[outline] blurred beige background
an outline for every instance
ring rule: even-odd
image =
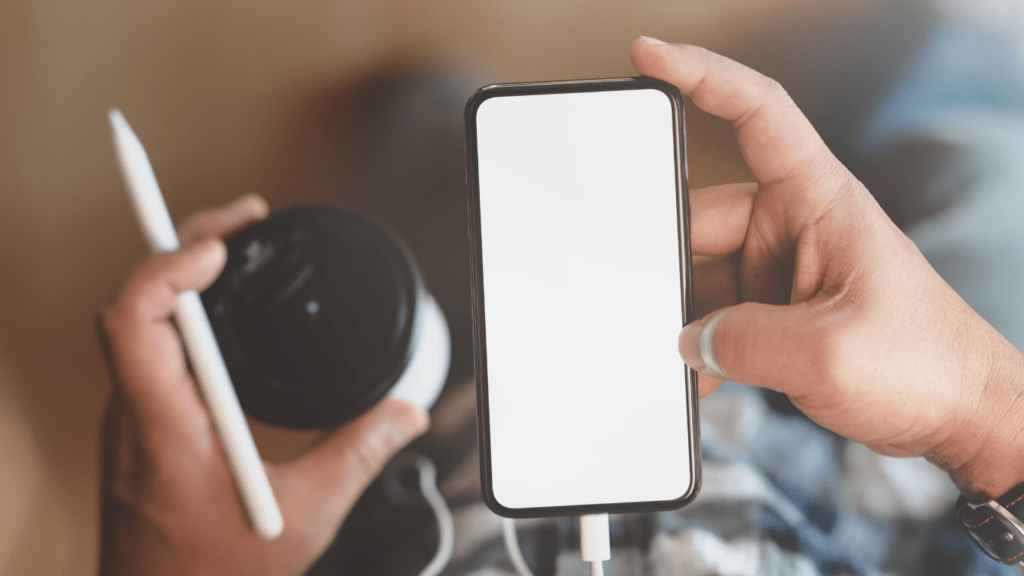
[[[176,221],[199,207],[224,202],[250,189],[263,193],[275,207],[324,192],[324,144],[332,137],[318,120],[332,112],[324,98],[380,64],[427,56],[462,59],[496,72],[490,82],[632,75],[627,46],[640,34],[694,43],[725,52],[753,32],[760,34],[807,11],[857,12],[869,2],[808,3],[800,0],[671,0],[556,2],[533,0],[354,0],[279,2],[256,0],[122,2],[117,0],[69,3],[46,0],[8,0],[0,4],[0,486],[0,574],[94,574],[98,515],[98,427],[109,386],[93,335],[93,316],[113,295],[145,250],[115,167],[106,120],[107,108],[121,107],[147,147]],[[727,124],[689,110],[690,176],[694,187],[746,177]]]

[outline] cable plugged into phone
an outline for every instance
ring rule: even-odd
[[[609,518],[607,513],[584,515],[580,517],[581,554],[583,561],[591,563],[591,576],[604,576],[603,562],[610,559],[610,547]]]
[[[585,515],[580,517],[581,555],[583,560],[591,564],[591,576],[604,576],[603,562],[610,559],[610,543],[609,518],[607,513]],[[518,576],[534,576],[522,555],[515,530],[515,521],[510,518],[503,518],[504,543],[514,568]]]

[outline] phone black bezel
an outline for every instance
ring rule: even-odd
[[[488,507],[500,516],[515,518],[577,515],[599,513],[625,513],[650,512],[676,509],[686,505],[696,497],[701,484],[701,458],[698,415],[697,374],[693,369],[686,369],[687,415],[689,422],[689,438],[690,486],[680,498],[674,500],[526,508],[508,508],[500,504],[495,497],[491,480],[485,329],[478,171],[476,113],[483,102],[493,97],[649,89],[659,90],[669,98],[672,107],[676,167],[677,213],[680,248],[681,289],[683,317],[679,328],[693,320],[692,260],[690,247],[688,185],[685,145],[684,103],[677,88],[655,78],[640,77],[488,85],[478,90],[468,100],[465,111],[469,233],[471,248],[472,306],[474,349],[474,362],[477,390],[478,439],[480,447],[482,496]]]

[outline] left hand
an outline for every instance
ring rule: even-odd
[[[308,568],[331,541],[352,506],[391,456],[428,427],[427,413],[399,399],[387,398],[359,419],[335,431],[296,460],[282,464],[264,463],[284,518],[284,533],[272,542],[259,538],[251,528],[212,422],[192,376],[172,317],[178,293],[206,288],[222,270],[227,254],[220,238],[267,215],[267,204],[255,195],[243,197],[230,206],[196,213],[181,229],[182,250],[150,257],[135,271],[118,300],[103,311],[99,324],[115,384],[107,411],[103,439],[102,480],[102,542],[100,574],[104,576],[162,574],[231,574],[298,575]]]

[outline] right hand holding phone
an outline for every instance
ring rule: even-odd
[[[998,496],[1024,479],[1024,460],[1006,455],[1024,453],[1024,404],[1024,356],[964,302],[933,269],[912,242],[888,218],[865,187],[833,156],[820,137],[779,84],[747,67],[701,48],[641,38],[633,43],[631,56],[638,72],[673,83],[702,110],[733,122],[742,152],[758,182],[726,185],[691,191],[691,235],[698,320],[685,327],[678,342],[684,362],[700,372],[700,395],[707,395],[725,379],[784,392],[800,410],[825,427],[887,455],[923,455],[947,471],[966,494]]]

